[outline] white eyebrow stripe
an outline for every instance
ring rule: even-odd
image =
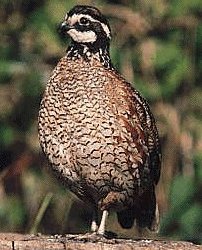
[[[85,14],[76,14],[72,15],[72,16],[68,18],[68,21],[70,25],[74,25],[77,22],[79,22],[80,18],[84,17],[90,20],[90,21],[100,23],[107,36],[107,37],[111,38],[111,34],[109,29],[107,25],[93,18],[89,15]]]
[[[100,22],[103,29],[107,35],[107,37],[111,38],[111,34],[109,29],[107,25],[103,23]]]
[[[64,20],[65,19],[66,22],[68,18],[68,13],[66,13],[65,16]]]

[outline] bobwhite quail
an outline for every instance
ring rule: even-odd
[[[97,8],[89,6],[77,5],[67,13],[61,25],[61,32],[71,37],[71,42],[66,54],[58,63],[53,71],[44,93],[39,112],[39,133],[40,143],[52,169],[65,185],[82,200],[91,205],[93,210],[91,230],[104,235],[106,219],[110,210],[117,212],[118,220],[122,227],[127,228],[133,227],[134,220],[139,228],[147,228],[151,230],[156,230],[158,225],[158,212],[155,195],[155,187],[159,180],[160,172],[160,149],[158,133],[153,116],[147,103],[141,95],[116,71],[111,62],[109,51],[111,32],[108,22]],[[103,212],[98,228],[98,212]]]

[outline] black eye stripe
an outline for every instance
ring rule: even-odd
[[[90,25],[81,25],[80,21],[79,23],[78,21],[74,26],[76,29],[77,30],[82,32],[87,31],[93,30],[92,29],[91,23]]]
[[[97,34],[99,34],[103,36],[106,35],[106,34],[100,22],[93,22],[92,24],[93,28]]]
[[[102,39],[107,36],[107,35],[102,26],[100,22],[94,21],[90,21],[90,24],[88,25],[81,25],[80,20],[74,25],[74,26],[77,31],[84,32],[92,31],[96,33],[99,37],[102,37]]]

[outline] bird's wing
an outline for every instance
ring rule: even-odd
[[[106,86],[106,91],[109,96],[111,101],[111,105],[114,111],[123,127],[127,130],[131,136],[133,143],[137,149],[139,153],[139,159],[137,159],[138,155],[135,155],[136,160],[138,160],[141,165],[148,165],[153,182],[157,184],[159,180],[160,174],[161,158],[161,154],[159,138],[157,129],[153,115],[150,110],[149,106],[144,98],[128,83],[119,75],[115,72],[111,71],[113,72],[108,72],[108,76],[110,80]]]

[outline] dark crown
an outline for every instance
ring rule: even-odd
[[[77,5],[71,9],[68,14],[70,16],[72,16],[74,14],[84,14],[88,15],[101,22],[104,23],[109,26],[109,24],[107,20],[97,8],[92,6],[84,5]]]

